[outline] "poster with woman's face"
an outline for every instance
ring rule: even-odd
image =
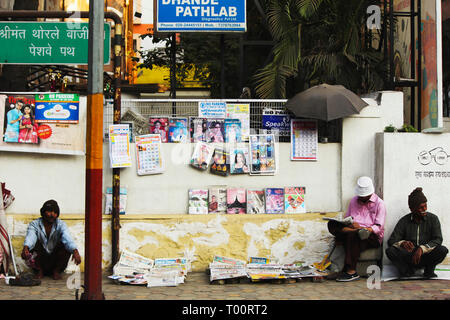
[[[34,95],[7,95],[5,101],[4,123],[3,128],[3,141],[7,143],[22,143],[37,144],[39,143],[38,132],[38,125],[35,119],[35,99]]]

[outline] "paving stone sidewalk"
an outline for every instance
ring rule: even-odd
[[[265,282],[255,283],[245,280],[240,283],[219,285],[210,283],[208,274],[200,272],[193,272],[188,274],[184,284],[180,284],[176,287],[151,287],[118,284],[107,278],[108,274],[103,274],[102,289],[106,300],[238,300],[242,301],[251,300],[372,300],[450,300],[450,280],[417,280],[381,282],[381,289],[369,289],[366,278],[351,282],[343,283],[332,280],[326,280],[322,282],[311,282],[307,281],[290,283],[271,283]],[[67,284],[71,275],[65,274],[62,280],[56,280],[46,277],[42,279],[41,285],[32,287],[18,287],[6,285],[4,279],[0,280],[0,300],[75,300],[75,289],[70,289]],[[83,274],[81,275],[81,285],[84,285]]]

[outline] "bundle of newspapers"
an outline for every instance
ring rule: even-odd
[[[118,263],[113,268],[113,275],[109,276],[109,278],[120,283],[135,285],[146,285],[147,287],[164,286],[176,286],[181,283],[184,283],[184,280],[190,270],[190,262],[185,258],[158,258],[153,260],[123,249]]]
[[[244,261],[226,257],[219,256],[215,256],[212,263],[210,263],[210,281],[216,280],[238,278],[243,277],[247,277],[253,280],[278,279],[288,279],[320,276],[315,267],[308,265],[303,265],[303,263],[281,264],[264,257],[250,257],[248,264]]]
[[[247,277],[246,262],[242,260],[234,259],[216,255],[213,259],[209,266],[210,272],[210,281],[219,280]]]

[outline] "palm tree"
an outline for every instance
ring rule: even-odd
[[[256,84],[256,93],[261,98],[285,98],[287,94],[287,81],[293,81],[297,91],[314,84],[324,82],[332,84],[341,84],[354,91],[358,92],[378,89],[383,86],[383,72],[381,63],[383,56],[381,52],[364,43],[364,31],[366,16],[366,10],[369,5],[380,2],[372,0],[267,0],[267,7],[268,22],[273,39],[277,42],[273,49],[273,59],[264,67],[258,71],[254,77]]]

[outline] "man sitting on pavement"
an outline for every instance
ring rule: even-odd
[[[386,250],[386,254],[399,271],[401,277],[409,277],[414,275],[415,269],[424,268],[424,278],[433,278],[438,276],[434,272],[436,265],[442,262],[448,253],[448,249],[441,245],[443,240],[440,223],[438,217],[432,213],[427,212],[427,199],[423,193],[422,188],[418,187],[408,196],[408,204],[411,212],[400,219],[396,225],[388,241],[388,247]]]
[[[383,240],[386,211],[384,201],[374,193],[374,188],[372,180],[368,177],[361,177],[357,180],[356,195],[351,200],[347,212],[345,216],[345,220],[351,220],[351,224],[347,224],[332,220],[328,222],[328,229],[336,238],[336,245],[343,244],[345,251],[344,269],[341,275],[336,278],[337,281],[352,281],[358,279],[359,276],[356,271],[356,265],[361,252],[370,248],[379,248]]]
[[[61,279],[60,273],[66,269],[71,254],[74,254],[72,259],[78,266],[81,262],[81,258],[67,226],[65,222],[59,219],[60,210],[58,204],[55,200],[49,200],[45,202],[40,210],[41,217],[31,222],[28,227],[21,256],[34,271],[37,278],[41,278],[45,275],[50,275],[56,280]]]

